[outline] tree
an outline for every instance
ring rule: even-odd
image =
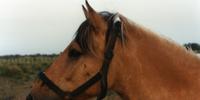
[[[196,43],[188,43],[183,45],[187,48],[185,49],[189,49],[197,53],[200,53],[200,44]]]

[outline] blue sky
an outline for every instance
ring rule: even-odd
[[[83,20],[85,19],[82,11],[81,4],[84,4],[84,0],[19,0],[0,0],[0,55],[13,54],[23,54],[46,53],[58,53],[62,51],[71,41],[76,30]],[[118,12],[124,15],[128,18],[137,23],[155,32],[173,40],[180,44],[191,42],[196,42],[200,43],[200,0],[88,0],[93,7],[98,11],[102,11],[104,10],[114,12]]]

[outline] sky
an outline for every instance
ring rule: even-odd
[[[0,55],[15,54],[25,54],[46,53],[44,54],[58,53],[62,52],[67,46],[73,38],[74,35],[78,27],[85,19],[81,6],[84,2],[84,0],[0,0]],[[195,42],[200,43],[200,0],[88,0],[94,9],[98,11],[103,11],[118,12],[122,14],[131,20],[147,28],[176,42],[180,44],[191,42]]]

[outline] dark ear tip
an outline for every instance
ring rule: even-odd
[[[94,12],[95,11],[90,5],[88,2],[88,0],[85,0],[86,6],[90,12],[91,11]]]
[[[89,5],[88,1],[86,0],[85,1],[86,5]]]
[[[87,0],[85,0],[86,7],[87,6],[89,6],[89,4]]]
[[[84,5],[82,5],[83,10],[86,11],[86,9]]]

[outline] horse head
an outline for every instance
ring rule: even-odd
[[[82,6],[86,19],[80,26],[77,31],[74,39],[69,45],[60,55],[53,63],[53,64],[44,71],[39,74],[39,79],[33,84],[31,93],[26,99],[47,99],[51,100],[58,99],[84,99],[93,97],[98,95],[98,99],[101,99],[105,97],[107,90],[114,86],[116,80],[117,74],[117,70],[115,70],[114,66],[119,66],[119,63],[113,63],[117,61],[118,52],[121,50],[115,48],[121,48],[124,37],[122,30],[122,25],[119,14],[115,14],[107,12],[97,12],[91,7],[86,0],[86,7]],[[115,57],[112,56],[115,54]]]

